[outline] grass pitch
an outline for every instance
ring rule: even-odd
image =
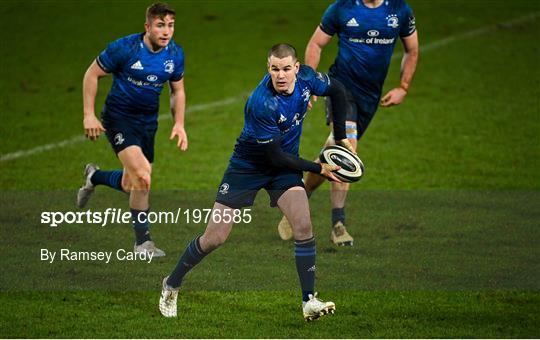
[[[539,337],[539,236],[540,133],[538,48],[540,7],[537,1],[409,1],[416,14],[422,50],[416,77],[405,103],[392,109],[380,109],[360,145],[359,153],[367,168],[366,177],[351,190],[347,213],[355,247],[337,250],[329,242],[329,209],[327,185],[312,198],[312,212],[318,243],[317,286],[322,298],[337,302],[336,315],[308,324],[302,322],[291,244],[280,241],[275,229],[280,213],[267,209],[267,194],[261,193],[253,210],[253,223],[236,226],[228,243],[188,275],[180,299],[180,316],[174,320],[161,319],[157,310],[160,278],[170,270],[188,241],[203,230],[204,224],[187,223],[154,225],[154,237],[169,255],[152,263],[46,263],[39,261],[40,248],[112,249],[131,248],[131,229],[118,223],[104,228],[87,225],[48,227],[38,221],[41,211],[74,211],[73,201],[83,165],[93,160],[105,168],[117,168],[119,163],[103,138],[96,143],[82,141],[81,80],[92,59],[113,39],[142,30],[145,2],[3,1],[0,94],[1,134],[0,155],[0,235],[3,239],[0,284],[0,337],[293,337],[297,338],[404,337]],[[156,142],[152,204],[155,210],[182,208],[209,208],[242,124],[244,99],[264,75],[266,50],[274,43],[288,41],[302,52],[329,1],[240,2],[196,1],[170,2],[178,12],[175,38],[186,51],[187,130],[191,149],[182,155],[168,139],[170,124],[166,92],[162,97],[162,116]],[[305,122],[300,154],[314,159],[327,134],[322,103],[317,103]],[[126,197],[99,187],[88,208],[99,211],[108,206],[127,209]],[[394,58],[385,89],[398,85],[399,58]],[[337,50],[335,40],[325,51],[320,70],[327,70]],[[110,79],[103,79],[96,106],[100,108],[110,85]]]

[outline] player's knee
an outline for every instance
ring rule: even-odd
[[[310,216],[306,216],[301,218],[296,221],[295,222],[293,226],[294,232],[296,237],[300,239],[304,238],[308,238],[312,233],[312,226],[311,219],[308,217]]]
[[[151,172],[149,168],[140,168],[135,171],[132,177],[133,177],[132,182],[132,186],[131,186],[133,190],[150,190],[151,182]]]
[[[350,187],[350,183],[343,183],[345,182],[340,183],[336,182],[332,182],[331,186],[333,191],[348,191]]]
[[[121,182],[121,186],[123,191],[127,193],[130,193],[132,186],[131,180],[127,172],[125,171],[124,170]]]

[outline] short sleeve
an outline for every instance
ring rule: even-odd
[[[123,43],[123,39],[119,39],[109,44],[105,50],[101,52],[101,53],[96,59],[98,64],[104,71],[108,73],[115,72],[120,70],[122,65],[127,59],[129,57],[128,52]]]
[[[184,63],[185,59],[184,54],[182,48],[178,47],[177,52],[177,54],[175,60],[175,67],[170,79],[170,81],[178,81],[182,79],[184,75]]]
[[[415,19],[414,14],[410,6],[405,2],[402,10],[402,14],[400,32],[400,37],[405,37],[409,36],[415,32],[416,30]]]
[[[333,35],[339,31],[339,22],[337,12],[337,3],[333,3],[335,4],[330,5],[327,9],[323,15],[321,22],[319,26],[323,32],[329,35]]]
[[[252,119],[252,129],[254,136],[258,143],[263,144],[267,143],[274,139],[275,137],[280,135],[280,130],[277,123],[277,102],[274,102],[274,98],[268,98],[265,100],[262,98],[248,101],[248,105],[247,109]]]
[[[320,96],[324,96],[326,93],[330,85],[330,79],[328,75],[324,73],[314,71],[310,66],[305,65],[301,65],[298,77],[302,80],[308,83],[311,91],[313,95]]]

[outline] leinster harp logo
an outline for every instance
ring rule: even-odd
[[[387,26],[394,28],[397,28],[399,25],[399,20],[396,14],[391,14],[386,17],[387,21]]]

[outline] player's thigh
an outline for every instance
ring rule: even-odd
[[[145,156],[140,146],[136,145],[130,145],[118,153],[118,157],[121,162],[128,177],[132,182],[136,177],[146,176],[150,176],[152,168],[150,163]]]
[[[312,236],[312,228],[308,198],[306,192],[303,186],[296,186],[288,189],[282,194],[277,202],[277,204],[280,209],[287,218],[292,227],[295,239],[304,239]]]

